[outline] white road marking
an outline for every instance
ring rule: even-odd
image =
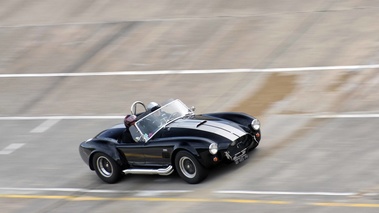
[[[0,78],[21,78],[44,77],[77,77],[100,76],[125,76],[148,75],[158,75],[181,74],[215,74],[238,73],[250,73],[273,72],[292,72],[315,71],[342,70],[348,70],[350,71],[354,70],[373,69],[379,69],[379,64],[373,64],[371,65],[359,65],[337,66],[331,66],[309,67],[281,68],[254,69],[221,69],[199,70],[163,70],[141,71],[123,71],[101,72],[94,72],[72,73],[48,73],[14,74],[0,74]]]
[[[372,114],[368,113],[370,114],[338,114],[322,115],[316,115],[313,117],[318,118],[379,118],[379,114]]]
[[[13,143],[9,145],[2,150],[0,151],[0,155],[5,155],[10,154],[16,150],[20,148],[25,144],[23,143]]]
[[[104,190],[96,189],[74,188],[20,188],[4,187],[0,187],[0,193],[19,192],[25,193],[26,192],[30,193],[51,192],[76,192],[89,193],[120,194],[135,194],[141,196],[158,196],[162,194],[188,193],[195,192],[192,190]],[[233,190],[221,190],[219,191],[214,191],[211,193],[220,194],[227,194],[262,195],[287,195],[292,196],[290,195],[301,196],[354,196],[360,194],[355,192],[313,192],[279,191],[255,191]]]
[[[48,119],[55,120],[96,120],[111,119],[109,120],[116,119],[122,119],[126,116],[29,116],[16,116],[14,117],[0,117],[0,120],[8,121],[11,120],[50,120]]]
[[[256,15],[257,14],[249,14],[239,15],[235,14],[229,15],[202,16],[196,17],[197,16],[181,17],[155,18],[146,19],[136,18],[132,18],[124,20],[107,21],[95,22],[96,21],[90,22],[72,22],[50,23],[31,24],[17,25],[0,25],[0,28],[13,28],[36,27],[50,27],[63,26],[67,26],[74,25],[72,26],[81,25],[93,25],[116,24],[122,24],[132,22],[161,22],[184,21],[192,20],[213,19],[225,19],[246,18],[260,16],[279,16],[284,13],[268,13],[264,15],[260,14]],[[325,12],[348,11],[357,9],[355,8],[345,8],[341,9],[325,10]],[[359,9],[362,10],[368,10],[375,9],[375,7],[366,6],[360,6]],[[299,13],[313,13],[318,11],[299,11]]]
[[[44,132],[57,123],[62,119],[48,119],[42,123],[38,126],[30,131],[32,133],[40,133]]]
[[[130,194],[130,193],[142,195],[142,194],[155,195],[163,194],[182,193],[188,193],[193,191],[191,190],[105,190],[95,189],[73,188],[18,188],[4,187],[0,187],[0,192],[10,192],[8,191],[17,192],[27,192],[31,193],[48,192],[46,191],[55,192],[72,192],[93,193],[106,193],[111,194],[115,193],[120,194]]]
[[[294,192],[274,191],[241,191],[235,190],[237,191],[231,190],[226,190],[224,191],[216,191],[213,193],[224,194],[241,194],[260,195],[303,195],[308,196],[306,195],[312,196],[310,195],[327,196],[352,196],[357,194],[359,193],[347,192],[343,192],[339,193],[333,192]]]
[[[69,115],[65,116],[10,116],[0,117],[0,121],[26,120],[80,120],[117,120],[122,119],[126,116],[123,115],[105,116],[100,115],[96,116],[72,116]],[[379,114],[375,113],[367,113],[363,114],[334,114],[316,115],[304,114],[304,116],[310,116],[316,118],[379,118]],[[50,124],[54,122],[52,121],[51,121],[46,124]]]

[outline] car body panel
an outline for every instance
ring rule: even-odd
[[[212,113],[197,115],[195,114],[179,100],[175,100],[163,106],[159,114],[162,118],[155,125],[151,134],[147,135],[148,125],[152,124],[152,116],[157,116],[152,113],[146,112],[144,117],[128,129],[121,123],[103,131],[93,138],[81,143],[79,151],[83,161],[89,165],[90,169],[94,169],[91,159],[94,153],[101,152],[113,158],[122,169],[135,168],[164,168],[169,166],[173,166],[176,153],[182,150],[189,151],[203,167],[208,168],[223,162],[227,162],[234,161],[239,164],[247,154],[247,150],[258,145],[260,141],[260,129],[254,130],[250,125],[255,118],[247,114],[230,112],[222,113]],[[217,144],[218,150],[216,154],[211,154],[209,148],[211,144]],[[128,134],[131,137],[123,137]],[[174,112],[177,108],[179,113]]]

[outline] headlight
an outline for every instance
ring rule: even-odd
[[[211,144],[210,144],[209,148],[209,152],[213,155],[217,153],[218,151],[218,147],[217,143],[213,143]]]
[[[259,130],[261,125],[260,126],[260,121],[258,119],[254,119],[251,123],[251,127],[255,130],[257,130],[255,131]]]

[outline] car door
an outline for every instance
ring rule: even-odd
[[[119,144],[118,147],[120,149],[130,165],[134,167],[145,166],[146,163],[145,158],[145,143],[143,142],[137,142],[133,143],[129,143]]]
[[[147,166],[162,167],[160,166],[165,167],[171,164],[171,155],[173,151],[174,147],[173,143],[165,141],[165,139],[159,139],[161,138],[155,139],[154,138],[145,143],[144,154],[145,152],[145,161]]]
[[[131,126],[129,129],[133,139],[138,142],[130,144],[123,145],[121,149],[123,150],[124,154],[131,165],[136,166],[143,166],[164,167],[170,165],[171,163],[170,157],[173,150],[173,146],[172,143],[168,142],[161,138],[162,134],[166,128],[157,131],[152,138],[149,138],[148,134],[141,134],[139,130],[135,126]],[[141,129],[145,130],[143,124],[142,126],[141,121],[139,121],[138,126]],[[141,131],[144,133],[146,131]]]

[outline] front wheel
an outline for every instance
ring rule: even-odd
[[[253,141],[254,144],[247,150],[250,151],[251,151],[257,148],[259,144],[260,143],[254,142]]]
[[[186,151],[179,151],[176,156],[175,159],[175,164],[176,170],[181,178],[187,182],[191,184],[196,184],[200,182],[206,178],[208,174],[207,170],[203,167],[193,155]]]
[[[110,157],[109,156],[102,153],[96,153],[93,158],[93,162],[94,168],[99,178],[103,180],[104,182],[109,183],[115,183],[119,181],[121,179],[122,175],[120,166]]]

